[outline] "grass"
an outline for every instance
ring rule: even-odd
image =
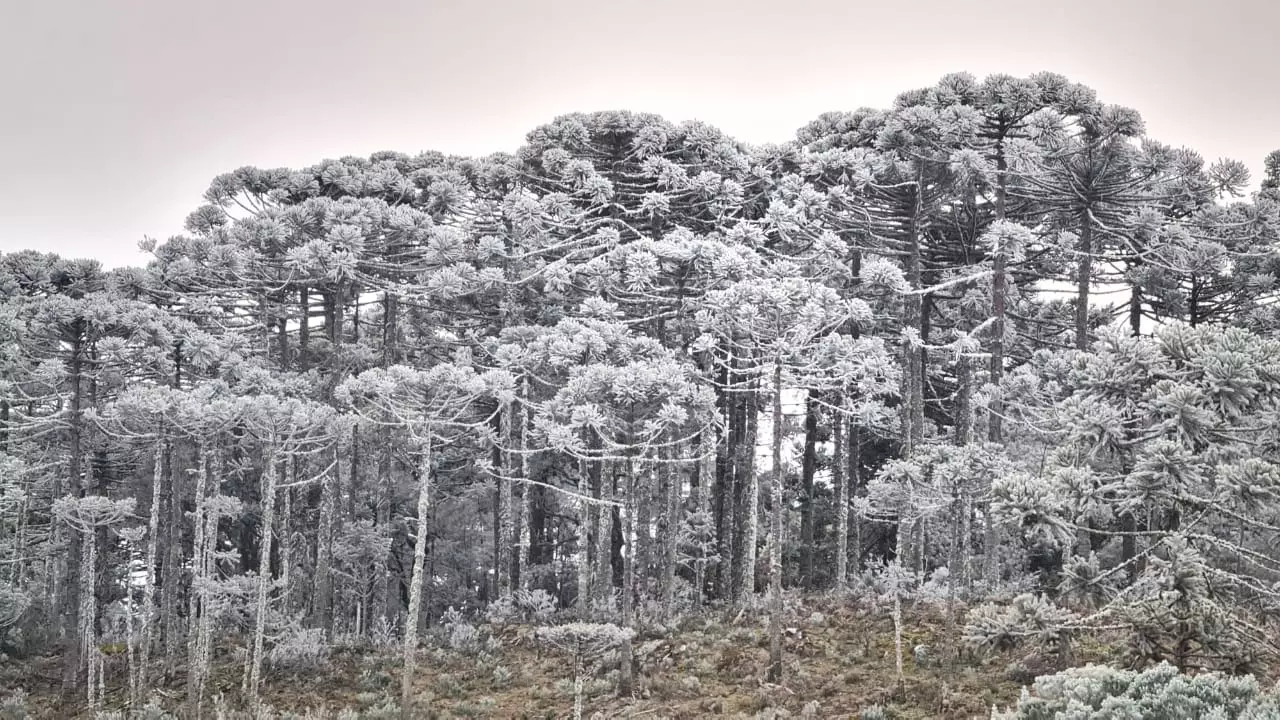
[[[992,704],[1008,705],[1017,699],[1023,678],[1006,670],[1022,653],[977,658],[944,651],[959,644],[957,625],[935,614],[909,616],[905,634],[906,662],[901,679],[896,674],[892,624],[884,613],[872,613],[832,597],[811,597],[793,611],[786,636],[784,681],[776,686],[764,682],[769,643],[762,618],[723,616],[711,613],[688,618],[658,634],[641,632],[636,638],[636,684],[632,698],[616,696],[617,663],[598,668],[587,683],[586,717],[671,719],[784,717],[857,718],[863,709],[879,705],[895,720],[987,718]],[[528,627],[509,626],[492,629],[502,646],[491,652],[460,652],[432,646],[423,648],[415,681],[415,718],[502,718],[538,720],[568,717],[573,705],[572,664],[567,656],[536,644]],[[332,718],[343,708],[360,711],[360,717],[387,717],[386,701],[398,700],[400,673],[396,651],[337,647],[322,669],[295,673],[269,672],[263,698],[276,710]],[[59,697],[58,658],[43,658],[33,662],[0,664],[0,687],[27,689],[33,717],[85,718],[81,698],[64,701]],[[238,696],[242,669],[230,652],[223,652],[211,678],[209,695]],[[183,699],[185,673],[179,668],[170,682],[158,681],[153,687],[173,713]],[[108,709],[124,701],[124,667],[109,667]],[[1076,663],[1109,660],[1105,646],[1095,643],[1076,649]],[[927,644],[933,659],[918,667],[913,661],[911,647]]]

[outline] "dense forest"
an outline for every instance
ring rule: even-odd
[[[184,696],[173,711],[208,718],[210,665],[223,656],[241,664],[240,703],[253,709],[274,663],[334,645],[379,642],[400,647],[404,713],[425,629],[458,619],[536,614],[564,647],[617,646],[617,693],[634,691],[632,627],[722,608],[767,619],[769,683],[786,681],[785,614],[793,599],[819,593],[886,598],[894,621],[898,673],[912,659],[902,614],[924,597],[954,610],[955,654],[1027,644],[1060,654],[1095,632],[1119,638],[1131,667],[1250,673],[1274,664],[1280,644],[1280,150],[1267,157],[1259,190],[1241,161],[1207,159],[1146,136],[1140,115],[1054,73],[1027,77],[954,75],[899,96],[890,108],[824,113],[781,145],[747,146],[707,125],[624,111],[565,115],[531,131],[517,152],[475,157],[384,152],[296,169],[243,167],[215,178],[178,237],[143,243],[148,266],[106,270],[97,262],[28,251],[0,255],[0,646],[10,657],[58,656],[64,693],[92,711],[143,703],[162,678]]]

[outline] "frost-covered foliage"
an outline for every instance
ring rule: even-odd
[[[297,672],[316,670],[326,663],[329,653],[329,647],[321,630],[296,628],[289,631],[273,645],[268,657],[272,667]]]
[[[1263,689],[1253,676],[1231,677],[1213,673],[1186,676],[1166,662],[1140,672],[1090,665],[1040,677],[1011,710],[992,712],[992,720],[1046,720],[1066,718],[1092,719],[1131,718],[1138,720],[1174,720],[1180,718],[1194,718],[1232,720],[1260,720],[1280,716],[1280,692]]]
[[[533,129],[517,151],[477,157],[383,152],[296,168],[239,167],[216,177],[178,236],[143,243],[147,267],[113,269],[32,251],[0,254],[0,650],[13,655],[63,654],[75,695],[96,711],[122,686],[130,707],[142,707],[157,672],[186,671],[184,713],[207,712],[218,664],[241,659],[247,707],[288,667],[321,663],[325,646],[400,648],[402,689],[395,711],[413,716],[420,627],[433,628],[434,652],[490,653],[503,624],[599,620],[618,626],[619,690],[635,691],[629,630],[658,630],[706,606],[770,611],[770,680],[782,683],[784,594],[848,588],[894,616],[899,660],[911,611],[946,613],[988,602],[972,619],[985,644],[1003,646],[1065,623],[1078,632],[1123,627],[1133,661],[1237,669],[1270,661],[1280,603],[1276,528],[1280,527],[1280,344],[1275,341],[1280,224],[1275,157],[1257,195],[1241,198],[1242,168],[1147,139],[1140,115],[1054,73],[980,79],[960,72],[898,97],[889,107],[822,114],[784,144],[748,146],[705,124],[624,111],[564,115]],[[1099,284],[1127,289],[1123,307],[1104,308]],[[1064,282],[1076,291],[1067,302],[1039,291]]]
[[[1009,650],[1020,647],[1030,648],[1042,653],[1067,653],[1075,629],[1071,626],[1079,618],[1070,611],[1055,605],[1043,596],[1023,594],[1007,604],[986,603],[978,606],[968,612],[964,630],[965,641],[973,647],[986,652]]]
[[[531,591],[519,590],[492,603],[486,611],[486,618],[490,623],[502,624],[516,622],[535,624],[545,623],[553,617],[556,611],[556,599],[549,593],[541,589]]]

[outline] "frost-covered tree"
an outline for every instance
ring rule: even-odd
[[[500,372],[479,375],[469,366],[442,362],[426,371],[399,365],[386,369],[372,369],[339,385],[339,399],[355,406],[368,421],[378,422],[385,418],[405,429],[413,440],[417,463],[416,475],[418,480],[417,517],[409,601],[402,642],[403,664],[400,707],[407,718],[412,711],[412,687],[421,611],[433,485],[442,446],[481,436],[486,430],[487,422],[476,406],[487,395],[509,396],[512,391],[510,375]]]

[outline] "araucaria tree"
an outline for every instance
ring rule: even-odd
[[[1147,137],[1140,115],[1056,74],[975,78],[961,72],[899,95],[888,108],[824,113],[780,145],[746,145],[707,125],[624,111],[564,115],[532,130],[520,148],[479,158],[383,152],[296,168],[239,167],[215,178],[179,236],[144,243],[147,267],[114,269],[28,250],[0,255],[0,650],[14,656],[59,652],[66,714],[143,708],[153,687],[183,698],[187,717],[209,716],[211,699],[264,714],[274,675],[295,656],[322,658],[331,645],[399,644],[400,710],[407,718],[435,713],[416,692],[422,630],[437,620],[529,607],[577,623],[541,636],[582,660],[593,645],[609,645],[623,703],[647,689],[643,638],[689,613],[729,611],[735,619],[767,603],[770,653],[762,681],[783,682],[787,592],[837,591],[843,602],[893,597],[901,658],[914,603],[940,600],[951,662],[963,637],[978,650],[1067,642],[1095,629],[1123,630],[1133,666],[1167,661],[1181,671],[1245,670],[1277,661],[1280,626],[1279,315],[1280,151],[1270,154],[1256,194],[1241,162],[1205,158]],[[1015,714],[1074,705],[1059,696],[1085,675],[1042,682]],[[241,675],[240,691],[217,679],[232,656]],[[578,672],[577,713],[590,701]]]

